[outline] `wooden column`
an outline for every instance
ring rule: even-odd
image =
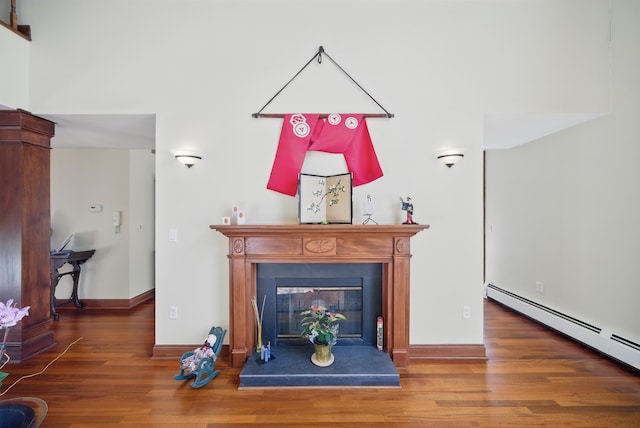
[[[30,314],[9,330],[8,352],[13,361],[18,361],[42,351],[54,343],[53,331],[51,331],[50,288],[50,141],[54,134],[55,123],[22,111],[6,110],[0,112],[0,182],[2,186],[0,193],[0,300],[5,302],[12,298],[20,307],[31,306]]]
[[[385,351],[389,353],[397,367],[406,367],[409,363],[409,344],[410,238],[420,231],[426,229],[428,225],[226,225],[211,225],[210,228],[218,231],[229,238],[229,280],[230,322],[229,333],[231,361],[232,367],[242,367],[252,352],[256,342],[256,328],[250,300],[256,293],[256,265],[263,263],[382,263],[383,269],[382,300],[382,314],[385,320],[384,335]]]
[[[406,367],[409,363],[409,358],[410,294],[410,243],[408,237],[394,237],[394,250],[392,266],[393,272],[391,279],[393,286],[389,288],[389,293],[391,301],[389,305],[390,312],[387,318],[393,321],[389,327],[392,332],[390,343],[389,351],[396,367]]]

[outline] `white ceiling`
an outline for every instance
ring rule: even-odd
[[[155,149],[155,114],[149,114],[36,114],[39,116],[52,121],[56,123],[55,134],[51,142],[53,148],[102,148],[125,149]]]
[[[484,117],[484,149],[506,149],[530,142],[543,137],[605,115],[600,113],[565,114],[503,113],[486,113]]]

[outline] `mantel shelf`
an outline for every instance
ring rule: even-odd
[[[358,234],[363,235],[370,234],[379,235],[383,234],[397,236],[412,236],[421,231],[430,227],[429,225],[409,224],[379,225],[330,224],[296,224],[294,225],[210,225],[211,229],[216,230],[226,236],[254,236],[277,235],[332,234]]]

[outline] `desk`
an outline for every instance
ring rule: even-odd
[[[83,251],[68,251],[57,253],[51,253],[50,258],[51,295],[51,314],[57,321],[59,314],[55,308],[68,303],[73,302],[78,309],[82,309],[83,305],[79,300],[78,295],[78,287],[81,270],[81,265],[87,261],[95,252],[95,250],[87,250]],[[56,288],[61,278],[66,275],[71,275],[73,280],[73,287],[71,297],[65,301],[58,303],[55,294]],[[65,263],[69,263],[74,268],[70,271],[61,273],[58,271]]]

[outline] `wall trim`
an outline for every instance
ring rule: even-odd
[[[640,344],[620,336],[612,331],[576,318],[570,315],[543,305],[507,290],[499,287],[492,283],[488,283],[486,287],[486,298],[496,302],[581,344],[629,367],[636,371],[640,370]]]
[[[152,359],[178,359],[186,352],[190,352],[202,345],[200,344],[194,344],[192,345],[154,345],[152,352]],[[228,359],[229,355],[229,345],[226,344],[222,346],[220,354],[220,358]]]
[[[452,345],[410,345],[410,362],[416,362],[432,360],[487,360],[486,351],[484,344],[456,344]],[[194,344],[192,345],[154,345],[152,355],[152,359],[178,359],[183,353],[192,351],[200,345]],[[223,357],[228,357],[229,353],[229,346],[224,344],[220,356]]]
[[[155,289],[151,289],[139,295],[129,299],[81,299],[82,304],[84,305],[84,309],[113,310],[111,309],[122,310],[126,310],[131,309],[139,305],[155,298]],[[78,310],[74,305],[68,304],[70,305],[64,305],[56,308],[59,312],[67,310]]]
[[[486,349],[484,344],[440,344],[436,345],[422,344],[410,345],[410,361],[415,362],[431,360],[487,360]]]

